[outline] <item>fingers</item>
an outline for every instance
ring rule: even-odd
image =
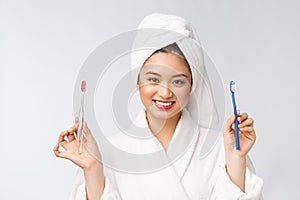
[[[68,141],[70,142],[76,139],[74,134],[70,134],[66,137],[68,137]]]
[[[68,142],[66,141],[64,141],[58,144],[60,145],[66,150],[68,150]]]
[[[78,124],[79,120],[79,118],[77,117],[75,117],[75,124]]]
[[[58,143],[54,146],[53,151],[56,156],[61,158],[65,158],[69,159],[69,156],[67,152],[64,152],[60,151],[59,148],[61,147],[68,151],[68,149],[69,143],[75,140],[76,140],[76,138],[75,134],[77,133],[78,121],[78,117],[76,117],[75,120],[75,124],[67,130],[60,133],[60,134],[58,138]],[[87,130],[89,130],[88,127]]]
[[[249,127],[253,127],[254,121],[252,118],[249,118],[247,119],[238,125],[239,128]]]
[[[248,126],[252,126],[253,128],[254,120],[251,118],[247,118],[249,117],[247,113],[244,113],[240,114],[240,110],[237,110],[238,118],[237,118],[239,123],[238,128],[243,128]],[[232,115],[227,121],[225,126],[224,131],[229,132],[233,130],[234,128],[235,115]]]
[[[248,127],[244,127],[240,128],[241,131],[245,131],[250,132],[254,131],[254,128],[251,126],[246,126]]]
[[[68,141],[70,142],[74,140],[75,140],[75,133],[77,132],[77,128],[76,124],[72,126],[72,127],[68,129],[68,133],[70,133],[66,136],[68,137]]]
[[[63,158],[67,158],[68,157],[66,153],[64,152],[60,152],[59,149],[60,146],[58,142],[53,149],[53,151],[56,156],[56,157]]]
[[[77,129],[75,125],[72,126],[72,127],[67,130],[60,133],[58,141],[60,144],[63,141],[67,141],[65,140],[66,136],[68,138],[68,142],[70,142],[74,140],[75,138],[74,132],[75,134],[77,131]]]
[[[74,134],[72,133],[77,132],[77,128],[76,124],[74,125],[67,130],[70,134]]]
[[[67,136],[69,134],[68,131],[64,131],[62,132],[61,132],[58,139],[58,143],[60,143],[64,141],[65,141],[65,136]]]
[[[77,125],[75,124],[67,130],[60,133],[59,137],[58,138],[58,144],[66,150],[68,149],[69,143],[77,139],[76,137],[77,129]],[[88,127],[86,122],[84,122],[83,125],[83,132],[86,139],[93,139],[90,129]],[[55,150],[56,155],[60,155],[58,153],[58,148],[60,147],[54,146],[56,147]],[[78,117],[76,117],[75,121],[78,122]]]
[[[238,122],[240,123],[247,119],[248,119],[248,114],[246,113],[241,113],[243,114],[238,114]]]
[[[79,123],[79,118],[77,117],[75,117],[75,125],[76,129],[78,129]]]
[[[59,144],[58,143],[54,146],[53,150],[54,154],[58,157],[60,156],[59,148]]]
[[[68,141],[64,138],[70,133],[67,131],[65,131],[61,133],[59,137],[58,142],[54,149],[56,149],[55,154],[56,152],[56,156],[58,153],[62,153],[60,152],[59,151],[60,144],[65,150],[67,150],[67,146],[69,141]]]

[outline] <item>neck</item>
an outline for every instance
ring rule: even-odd
[[[168,119],[159,119],[152,116],[151,115],[150,113],[146,112],[146,116],[149,127],[154,136],[155,136],[165,149],[168,145],[171,140],[174,133],[179,120],[181,116],[181,113],[179,113],[172,117]]]

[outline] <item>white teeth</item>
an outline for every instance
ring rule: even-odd
[[[156,104],[163,106],[169,106],[173,103],[171,102],[165,103],[165,102],[156,101],[155,100]]]

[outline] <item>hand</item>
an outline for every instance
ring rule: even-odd
[[[80,148],[80,144],[79,140],[74,136],[77,136],[78,118],[76,118],[75,123],[72,127],[65,131],[60,134],[58,141],[53,150],[56,156],[62,158],[68,159],[83,169],[84,173],[86,189],[86,193],[87,199],[100,199],[103,193],[105,185],[105,180],[103,166],[101,162],[101,155],[98,148],[97,144],[90,131],[88,127],[86,122],[83,123],[83,131],[85,134],[83,141],[82,151],[79,153]],[[59,149],[60,146],[66,150],[62,153]]]
[[[223,134],[226,162],[226,171],[232,182],[236,184],[244,193],[245,190],[245,185],[246,163],[246,156],[252,147],[256,139],[256,135],[253,126],[255,121],[251,118],[249,118],[247,113],[240,114],[240,111],[238,109],[238,120],[239,126],[234,128],[235,115],[231,116],[226,123]],[[235,131],[234,133],[235,128],[238,128],[239,130],[240,150],[236,150]]]
[[[77,133],[78,122],[78,118],[76,116],[75,123],[72,127],[65,131],[61,133],[58,139],[58,143],[55,146],[53,150],[56,156],[58,157],[67,159],[71,161],[80,167],[84,170],[88,170],[92,168],[94,166],[99,164],[101,157],[97,144],[91,133],[90,129],[88,127],[86,122],[83,123],[83,131],[85,134],[85,138],[84,136],[83,143],[82,151],[83,152],[79,153],[80,145],[80,141],[75,137]],[[60,151],[58,147],[62,147],[65,151]]]
[[[242,113],[241,115],[239,109],[238,111],[238,123],[240,146],[240,150],[236,150],[235,147],[236,147],[234,129],[237,127],[234,127],[235,116],[233,115],[229,118],[225,126],[223,136],[224,134],[224,143],[225,151],[227,155],[232,155],[232,154],[236,155],[240,157],[245,157],[252,147],[255,142],[256,138],[256,136],[254,128],[254,120],[251,118],[249,118],[247,113]]]

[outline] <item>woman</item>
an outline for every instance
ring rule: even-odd
[[[262,199],[261,193],[263,181],[254,174],[254,169],[247,155],[255,141],[256,137],[253,125],[253,119],[249,118],[247,113],[238,113],[240,142],[241,150],[235,150],[234,125],[235,116],[230,116],[225,125],[223,131],[206,153],[199,156],[212,133],[212,128],[216,114],[214,105],[212,101],[208,86],[209,82],[204,66],[201,51],[198,46],[194,44],[195,35],[190,26],[185,20],[177,16],[158,14],[150,14],[140,24],[139,29],[155,29],[145,37],[138,33],[136,37],[136,44],[148,44],[152,42],[156,44],[154,48],[142,50],[132,54],[132,67],[139,67],[138,73],[136,77],[139,94],[144,107],[143,112],[137,118],[140,124],[146,124],[149,132],[153,137],[148,141],[128,139],[123,133],[113,137],[115,144],[132,152],[155,152],[163,149],[158,160],[167,158],[171,160],[168,164],[154,170],[149,170],[145,173],[128,173],[108,167],[99,162],[102,152],[98,150],[97,144],[85,122],[83,126],[86,138],[82,153],[78,154],[79,142],[75,137],[77,129],[77,120],[74,126],[60,134],[58,143],[53,149],[57,157],[69,159],[82,169],[83,175],[75,185],[71,199],[100,199],[104,200],[111,199],[115,200],[122,199],[126,200],[155,199],[171,200],[178,199]],[[187,144],[179,156],[172,157],[172,153],[184,142]],[[58,151],[60,146],[64,148],[65,152]],[[156,29],[164,30],[158,34]]]

